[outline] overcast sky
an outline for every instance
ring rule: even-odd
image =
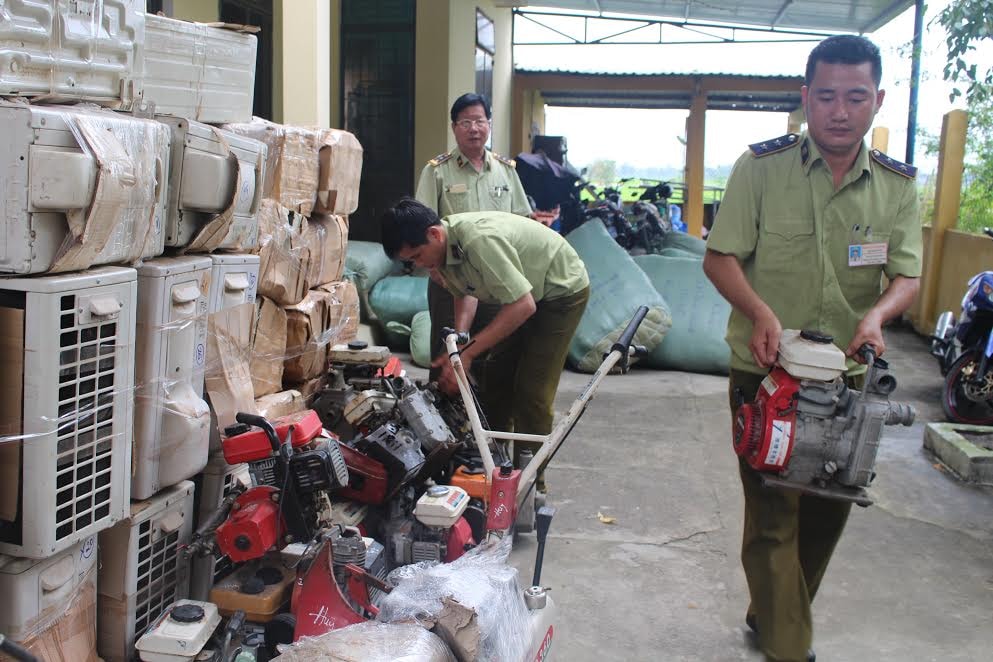
[[[604,45],[590,46],[515,46],[516,68],[611,72],[658,73],[710,73],[803,75],[806,58],[814,43],[785,44],[728,44],[645,46]],[[683,136],[687,111],[665,111],[547,107],[546,130],[550,135],[567,135],[570,161],[581,167],[600,157],[641,167],[658,166],[683,166],[685,150],[677,138]],[[887,94],[875,124],[890,129],[889,153],[900,160],[904,159],[909,95],[910,54],[914,14],[913,7],[868,37],[878,44],[883,54],[883,88]],[[736,111],[707,111],[706,167],[731,164],[748,144],[786,133],[786,114]],[[943,114],[954,107],[947,98],[952,87],[941,80],[946,53],[944,30],[933,20],[949,0],[930,1],[925,18],[921,85],[918,108],[918,125],[938,135]],[[919,139],[915,162],[926,170],[934,170],[936,161],[925,156]],[[518,40],[541,34],[518,18],[515,28]],[[986,65],[993,60],[993,48],[985,47],[975,60]]]

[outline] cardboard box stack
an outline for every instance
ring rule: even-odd
[[[359,321],[355,288],[342,280],[349,215],[356,209],[363,148],[347,131],[278,125],[252,116],[256,37],[242,26],[194,24],[144,13],[144,0],[94,4],[100,15],[81,23],[70,4],[56,3],[59,19],[45,22],[31,10],[12,5],[12,32],[0,35],[0,47],[27,65],[0,72],[0,128],[13,148],[0,157],[7,193],[0,201],[0,230],[8,241],[0,265],[0,333],[5,379],[0,395],[0,586],[16,587],[18,600],[0,602],[0,631],[51,660],[131,659],[135,642],[166,607],[189,593],[188,561],[177,551],[189,542],[196,525],[193,477],[207,465],[211,437],[216,441],[240,410],[274,417],[303,409],[322,384],[328,345],[354,339]],[[75,40],[36,37],[60,25],[72,25]],[[77,569],[52,589],[49,566]],[[128,112],[142,106],[143,118]]]

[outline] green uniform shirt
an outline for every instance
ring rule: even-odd
[[[468,159],[456,148],[433,159],[422,170],[417,187],[415,197],[418,201],[430,207],[441,217],[459,213],[481,211],[499,211],[528,216],[532,211],[512,161],[486,150],[482,170],[478,173]]]
[[[473,212],[452,215],[442,219],[447,235],[446,264],[439,270],[446,281],[446,287],[456,296],[472,296],[485,303],[510,304],[530,292],[536,302],[555,299],[576,294],[590,284],[584,262],[562,236],[534,220],[503,212]]]
[[[839,189],[835,190],[831,172],[811,138],[792,134],[779,139],[783,148],[764,143],[749,151],[739,158],[734,166],[707,245],[709,250],[738,257],[747,279],[760,298],[773,310],[784,329],[818,329],[833,336],[835,344],[843,349],[850,343],[858,324],[881,295],[881,275],[919,277],[922,269],[922,234],[913,168],[895,161],[864,144]],[[735,308],[728,322],[727,341],[732,351],[731,368],[758,373],[765,372],[754,361],[748,346],[753,323]],[[879,256],[883,264],[850,267],[851,260],[862,254]],[[880,244],[886,244],[885,258],[881,258]],[[850,370],[858,365],[850,360]]]

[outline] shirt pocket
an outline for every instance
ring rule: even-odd
[[[836,257],[838,268],[838,280],[847,298],[857,312],[864,312],[875,303],[882,289],[881,284],[885,263],[860,266],[848,266],[848,246],[844,246],[843,253]],[[874,226],[871,238],[860,239],[859,243],[882,243],[887,244],[887,260],[889,252],[890,231],[881,229],[877,231]]]
[[[485,185],[485,194],[489,199],[492,211],[512,212],[512,190],[508,181],[502,178],[490,178]]]
[[[817,263],[814,220],[811,216],[796,215],[792,216],[779,216],[763,219],[757,249],[757,265],[761,271],[772,271],[779,275],[793,273],[805,268],[811,270]]]
[[[452,214],[463,213],[476,210],[469,209],[469,191],[464,187],[458,192],[449,191],[446,186],[442,198],[444,203],[441,216],[446,216]]]

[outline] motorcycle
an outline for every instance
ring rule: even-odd
[[[945,311],[938,318],[932,338],[931,353],[939,362],[941,372],[945,377],[942,401],[943,410],[947,418],[954,422],[981,425],[993,425],[993,338],[993,271],[984,271],[971,278],[961,304],[961,314],[957,321],[952,311]],[[993,229],[985,228],[984,233],[993,239]]]

